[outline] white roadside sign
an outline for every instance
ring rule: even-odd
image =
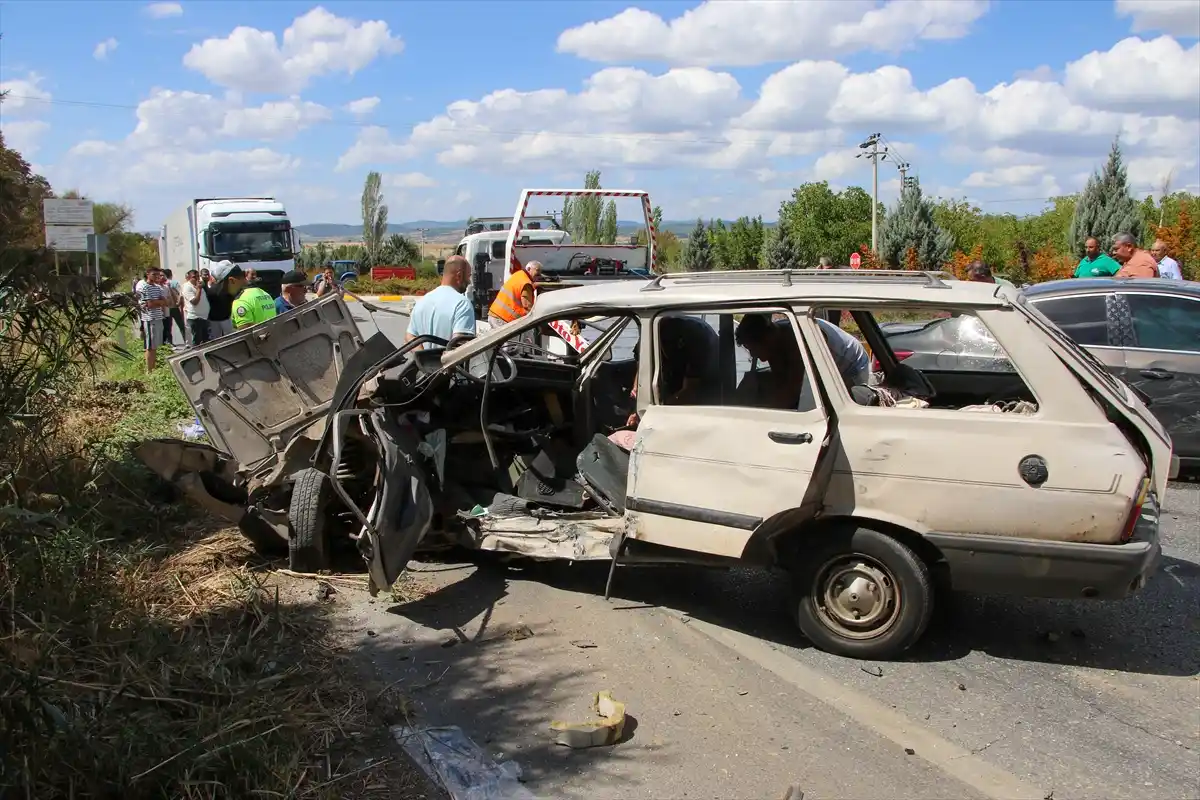
[[[93,235],[94,231],[93,226],[46,225],[46,247],[52,249],[60,251],[74,251],[85,252],[89,251],[89,236]]]
[[[44,221],[47,226],[56,225],[94,227],[94,204],[91,200],[71,199],[47,199],[43,201],[44,207]]]

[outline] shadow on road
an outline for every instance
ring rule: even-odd
[[[1135,673],[1182,676],[1200,675],[1200,628],[1195,611],[1200,607],[1200,565],[1165,556],[1160,570],[1141,593],[1120,601],[1063,601],[954,594],[945,597],[928,635],[904,660],[933,662],[956,661],[978,651],[1002,659],[1083,666]],[[788,613],[789,583],[786,575],[750,569],[717,570],[685,567],[618,568],[613,591],[614,607],[627,606],[627,613],[637,613],[630,603],[666,607],[708,622],[790,647],[810,647],[792,624]],[[607,565],[544,563],[507,571],[510,578],[536,580],[563,589],[601,595],[607,571]]]
[[[525,785],[534,793],[566,798],[594,796],[588,785],[572,778],[579,775],[590,776],[608,792],[625,785],[629,796],[638,796],[639,786],[620,777],[620,763],[634,757],[641,768],[654,769],[673,760],[668,747],[652,747],[636,741],[636,720],[629,718],[621,741],[610,747],[574,750],[555,744],[547,725],[569,702],[580,721],[588,717],[587,700],[605,681],[598,668],[572,661],[569,668],[542,656],[547,647],[558,642],[559,632],[536,624],[498,625],[492,622],[496,607],[506,602],[508,579],[505,569],[480,568],[434,594],[387,609],[400,626],[407,620],[437,629],[452,628],[454,635],[437,642],[417,642],[379,630],[381,634],[361,641],[356,655],[369,659],[382,685],[394,685],[414,706],[412,719],[395,719],[390,722],[462,726],[469,736],[498,762],[513,758],[520,764]]]

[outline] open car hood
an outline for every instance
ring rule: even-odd
[[[316,429],[309,435],[318,438],[347,362],[363,345],[362,337],[343,299],[337,294],[304,305],[287,313],[169,358],[170,367],[216,448],[232,457],[241,470],[252,474],[271,471],[296,434],[308,428]]]

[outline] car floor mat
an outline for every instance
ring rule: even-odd
[[[598,433],[594,435],[592,441],[579,455],[576,463],[579,473],[591,488],[603,496],[617,512],[624,514],[629,465],[629,454],[614,443],[607,436]]]
[[[515,494],[519,497],[536,503],[580,509],[585,505],[585,494],[583,488],[573,480],[576,471],[574,453],[569,447],[559,440],[548,440],[518,479]]]

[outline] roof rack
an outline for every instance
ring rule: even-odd
[[[943,281],[954,277],[943,271],[836,269],[819,270],[815,269],[741,270],[694,273],[661,273],[640,291],[660,291],[666,288],[663,282],[697,284],[770,283],[777,282],[784,287],[814,283],[834,283],[847,281],[898,284],[918,284],[930,288],[946,289],[950,287]]]

